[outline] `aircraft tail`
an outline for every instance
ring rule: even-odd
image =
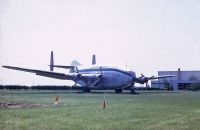
[[[96,63],[96,56],[94,54],[92,57],[92,65],[95,65]]]
[[[50,62],[50,71],[53,71],[54,65],[54,60],[53,51],[51,51]]]
[[[77,66],[81,66],[81,65],[78,61],[74,60],[71,62],[71,66],[73,66],[73,68],[70,68],[69,71],[70,73],[77,72],[78,72],[78,70]]]
[[[74,60],[71,62],[71,66],[81,66],[81,65],[78,61]]]

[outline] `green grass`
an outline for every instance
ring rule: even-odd
[[[13,101],[44,104],[49,105],[53,104],[55,97],[60,96],[62,105],[57,107],[53,106],[45,108],[19,109],[0,109],[0,130],[28,130],[26,129],[35,130],[53,130],[57,129],[62,130],[135,130],[156,130],[154,129],[163,130],[196,130],[200,129],[200,92],[194,92],[185,91],[177,92],[168,92],[142,91],[139,95],[121,94],[107,93],[106,98],[107,104],[106,109],[102,109],[102,106],[104,95],[103,93],[73,93],[61,91],[24,91],[7,91],[4,97],[1,96],[0,101]],[[0,90],[1,94],[6,90]]]

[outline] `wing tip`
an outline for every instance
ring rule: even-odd
[[[10,66],[8,66],[3,65],[3,66],[0,67],[7,68]]]

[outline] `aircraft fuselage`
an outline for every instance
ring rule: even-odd
[[[98,84],[94,86],[90,86],[90,84],[96,80],[95,76],[93,80],[89,79],[81,79],[77,81],[76,82],[81,85],[86,86],[89,88],[93,89],[98,88],[107,89],[111,89],[124,88],[130,86],[130,85],[132,81],[133,77],[136,77],[134,71],[130,72],[115,68],[110,67],[94,66],[96,67],[91,67],[78,70],[79,72],[79,74],[92,74],[96,73],[97,74],[101,74],[101,80]],[[132,84],[134,84],[133,82]]]

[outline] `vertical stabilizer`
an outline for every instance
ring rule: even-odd
[[[96,63],[96,56],[94,54],[92,57],[92,65],[95,65]]]
[[[53,71],[54,64],[54,60],[53,51],[51,51],[50,62],[50,71]]]

